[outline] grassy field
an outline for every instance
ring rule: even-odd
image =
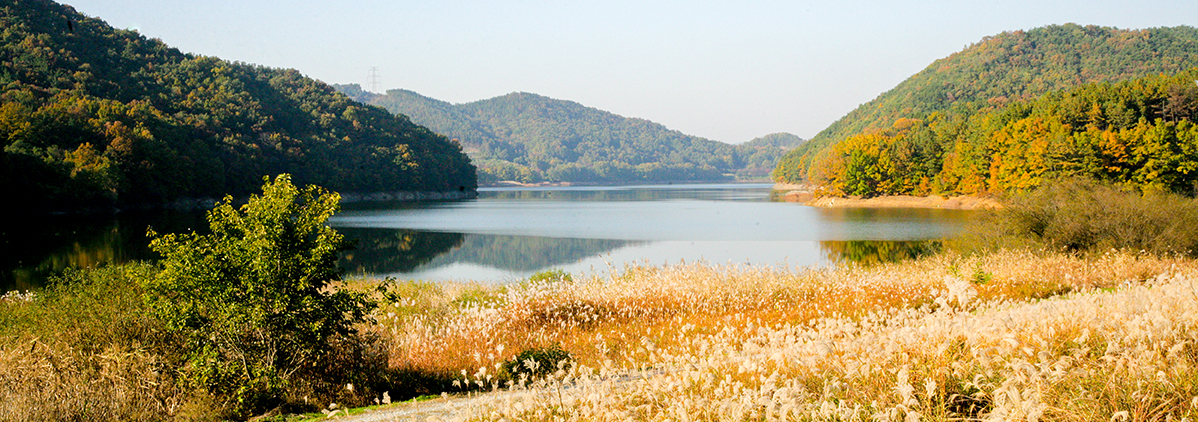
[[[403,282],[393,287],[394,299],[377,310],[376,322],[360,327],[389,371],[391,397],[504,389],[528,392],[475,401],[457,413],[464,420],[1176,420],[1198,416],[1198,261],[1116,252],[1085,258],[1053,253],[999,252],[967,257],[948,252],[917,260],[885,265],[785,271],[750,267],[701,265],[629,268],[596,278],[551,277],[509,286]],[[172,383],[169,356],[154,352],[154,324],[139,317],[137,295],[116,285],[153,268],[136,266],[75,274],[75,286],[93,286],[67,295],[52,289],[36,297],[10,295],[1,300],[0,389],[8,409],[2,420],[211,418],[212,399]],[[343,288],[370,288],[377,280],[354,280]],[[556,366],[544,356],[570,357]],[[353,403],[351,396],[319,400]],[[522,352],[528,362],[510,363]]]
[[[814,270],[786,273],[757,268],[696,265],[629,269],[609,277],[538,282],[503,288],[409,284],[405,302],[388,304],[375,331],[391,342],[390,364],[421,372],[457,375],[458,384],[484,390],[511,389],[530,391],[461,409],[462,420],[1180,420],[1198,415],[1198,325],[1198,267],[1194,261],[1115,253],[1084,259],[1064,255],[1000,252],[968,258],[949,253],[909,262],[874,267]],[[517,380],[504,364],[520,352],[557,346],[573,357],[541,378]]]

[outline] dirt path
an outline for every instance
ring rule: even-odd
[[[372,409],[362,413],[344,416],[335,416],[329,419],[344,422],[382,422],[398,421],[441,422],[461,419],[457,413],[460,410],[469,411],[473,404],[480,401],[495,403],[516,395],[537,395],[550,394],[556,387],[558,392],[578,388],[578,384],[570,382],[550,389],[534,388],[519,390],[501,390],[483,393],[472,393],[468,395],[445,396],[441,398],[417,402],[404,402],[385,407]],[[653,369],[649,370],[634,371],[603,380],[593,379],[586,381],[584,385],[595,385],[594,383],[612,382],[616,384],[622,384],[646,379],[676,370]]]
[[[345,416],[335,416],[329,419],[344,422],[372,422],[395,421],[437,421],[452,420],[455,409],[463,407],[473,400],[477,400],[479,396],[453,396],[423,401],[398,403],[390,406],[369,410],[362,413]],[[504,392],[488,393],[489,394],[504,394]]]

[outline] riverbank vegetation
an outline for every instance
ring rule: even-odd
[[[1191,416],[1198,355],[1193,348],[1195,264],[1189,260],[1117,252],[1087,259],[1059,254],[1000,252],[970,257],[949,253],[901,263],[796,272],[702,265],[630,269],[594,279],[548,279],[510,287],[402,283],[374,315],[378,322],[362,324],[352,345],[330,342],[328,352],[341,363],[322,373],[350,378],[331,381],[311,374],[287,386],[292,411],[371,403],[383,397],[513,388],[555,392],[512,396],[464,410],[462,415],[485,421],[501,416],[548,420],[557,416],[575,420],[676,419],[685,413],[697,420],[743,415],[766,419],[889,418],[896,421],[913,411],[934,419],[1042,414],[1044,420],[1108,418],[1125,410],[1138,419]],[[221,398],[184,382],[178,340],[167,333],[140,301],[135,278],[153,275],[154,267],[134,266],[79,273],[67,283],[31,298],[10,296],[4,300],[4,342],[0,349],[0,377],[19,420],[200,418],[232,416]],[[548,359],[534,365],[554,369],[522,383],[511,363],[522,353],[557,350],[569,360],[560,367]],[[107,301],[114,290],[127,300]]]
[[[749,267],[697,265],[627,269],[588,279],[554,279],[491,290],[464,286],[413,285],[412,301],[385,305],[389,316],[380,322],[381,335],[395,340],[391,362],[450,375],[457,368],[459,385],[517,391],[513,394],[486,396],[458,410],[464,420],[1178,420],[1198,416],[1198,330],[1198,265],[1189,246],[1198,236],[1171,232],[1193,220],[1193,200],[1177,196],[1131,192],[1090,181],[1066,180],[1021,198],[990,216],[949,250],[901,262],[793,272]],[[519,351],[553,347],[569,352],[571,358],[544,380],[505,377],[504,366]],[[1161,211],[1134,213],[1148,201]]]
[[[613,269],[606,275],[585,277],[550,271],[522,283],[499,285],[359,279],[329,283],[322,293],[369,300],[344,315],[342,329],[309,337],[273,336],[290,318],[258,318],[259,309],[213,315],[214,302],[185,300],[187,312],[164,311],[162,288],[187,271],[164,272],[160,265],[138,264],[69,272],[41,292],[5,295],[0,304],[0,383],[14,409],[3,418],[18,420],[105,419],[207,419],[369,404],[443,392],[514,390],[514,394],[487,396],[455,410],[465,420],[833,420],[1141,420],[1194,418],[1198,411],[1198,261],[1192,259],[1194,236],[1172,233],[1195,218],[1193,200],[1132,192],[1087,181],[1061,181],[995,211],[967,240],[899,262],[800,270],[703,264]],[[273,340],[299,338],[319,346],[275,364],[256,353],[274,349],[237,348],[240,342],[267,347]],[[213,331],[194,315],[235,317]],[[246,372],[232,356],[256,356],[257,369]],[[1145,233],[1124,243],[1115,242],[1134,227]],[[1161,211],[1136,213],[1147,200]]]
[[[1095,260],[1004,253],[971,260],[948,256],[853,274],[842,284],[832,277],[808,285],[804,280],[771,274],[762,283],[756,274],[718,270],[719,277],[702,277],[692,269],[667,270],[635,287],[609,280],[579,295],[580,286],[542,288],[574,301],[587,300],[625,312],[643,312],[656,299],[681,296],[680,307],[655,306],[657,321],[647,324],[592,323],[583,327],[568,315],[541,326],[551,341],[580,342],[575,361],[550,380],[535,384],[523,394],[496,396],[461,410],[467,420],[982,420],[1178,420],[1198,415],[1194,346],[1195,276],[1193,264],[1116,253]],[[761,287],[775,294],[816,288],[831,300],[762,300]],[[487,372],[480,370],[466,378],[486,383]],[[501,307],[517,318],[520,306]],[[703,283],[703,294],[691,291],[695,281]],[[485,360],[498,347],[478,351]],[[781,310],[768,305],[782,302]]]
[[[246,418],[268,412],[314,409],[313,400],[363,403],[377,392],[372,388],[387,379],[386,363],[375,358],[371,339],[358,333],[381,293],[338,289],[337,257],[349,244],[324,222],[338,209],[339,195],[311,186],[301,189],[292,185],[287,174],[265,183],[262,193],[236,209],[230,196],[208,214],[209,234],[152,234],[151,248],[163,256],[158,264],[142,263],[66,272],[41,291],[6,294],[0,301],[0,399],[17,410],[2,417],[20,420],[130,420]]]
[[[1078,254],[1082,256],[1100,254],[1114,250],[1133,251],[1160,256],[1181,256],[1194,257],[1198,252],[1198,201],[1183,195],[1150,190],[1142,191],[1126,186],[1080,178],[1068,178],[1051,181],[1027,193],[1010,196],[1003,210],[982,215],[967,232],[953,241],[958,249],[970,251],[1020,248]]]

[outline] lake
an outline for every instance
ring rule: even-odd
[[[561,269],[574,274],[603,273],[638,264],[657,265],[699,261],[716,264],[744,264],[789,267],[826,265],[843,260],[884,260],[915,255],[938,248],[938,240],[959,233],[973,211],[916,209],[825,209],[772,200],[772,184],[711,184],[602,187],[483,188],[475,201],[408,204],[351,204],[329,222],[340,231],[359,240],[359,249],[342,261],[351,274],[369,274],[432,280],[508,281],[522,279],[542,270]]]
[[[908,209],[823,209],[772,200],[770,184],[712,184],[602,187],[484,188],[474,201],[395,203],[349,203],[329,223],[358,244],[340,262],[350,276],[373,275],[430,280],[476,280],[496,283],[521,279],[542,270],[560,269],[577,274],[618,270],[627,265],[703,262],[795,267],[828,265],[844,260],[872,262],[913,256],[938,249],[938,240],[959,232],[974,212],[954,210]],[[147,248],[146,226],[162,233],[187,231],[207,227],[202,213],[157,212],[98,217],[50,216],[10,223],[0,235],[0,290],[36,288],[48,276],[69,267],[84,267],[155,257]]]

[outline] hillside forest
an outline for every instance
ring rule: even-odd
[[[45,0],[11,0],[0,3],[0,143],[0,179],[10,194],[40,211],[120,207],[168,202],[186,198],[208,198],[248,194],[261,185],[264,176],[290,172],[298,184],[318,184],[334,190],[353,192],[402,191],[472,191],[476,186],[475,170],[457,143],[380,108],[361,105],[295,70],[276,69],[185,53],[133,31],[114,29],[99,19],[82,15],[69,6]]]
[[[733,145],[684,134],[648,120],[624,117],[576,103],[528,93],[518,93],[462,104],[453,104],[424,96],[408,90],[390,90],[384,95],[364,91],[358,84],[335,85],[338,90],[363,103],[381,106],[394,113],[408,116],[414,122],[459,141],[478,167],[480,183],[491,184],[501,181],[514,181],[523,183],[560,182],[592,184],[615,183],[742,180],[766,178],[781,156],[805,140],[787,133],[770,134],[738,145]]]
[[[1047,94],[1033,101],[1020,101],[1006,106],[967,115],[935,113],[923,119],[898,119],[891,128],[851,136],[831,147],[831,152],[811,169],[812,177],[834,193],[862,196],[935,193],[972,194],[1027,191],[1052,178],[1084,177],[1157,192],[1198,193],[1198,78],[1198,68],[1171,76],[1156,76],[1113,83],[1088,84],[1075,89]]]
[[[1193,123],[1198,75],[1191,67],[1198,66],[1198,29],[1183,27],[1130,31],[1091,26],[1063,25],[1006,33],[985,40],[931,66],[875,100],[857,109],[781,160],[773,175],[776,181],[792,183],[805,182],[816,184],[833,194],[868,196],[902,194],[997,194],[1025,191],[1051,178],[1082,176],[1152,190],[1192,193],[1197,180]]]

